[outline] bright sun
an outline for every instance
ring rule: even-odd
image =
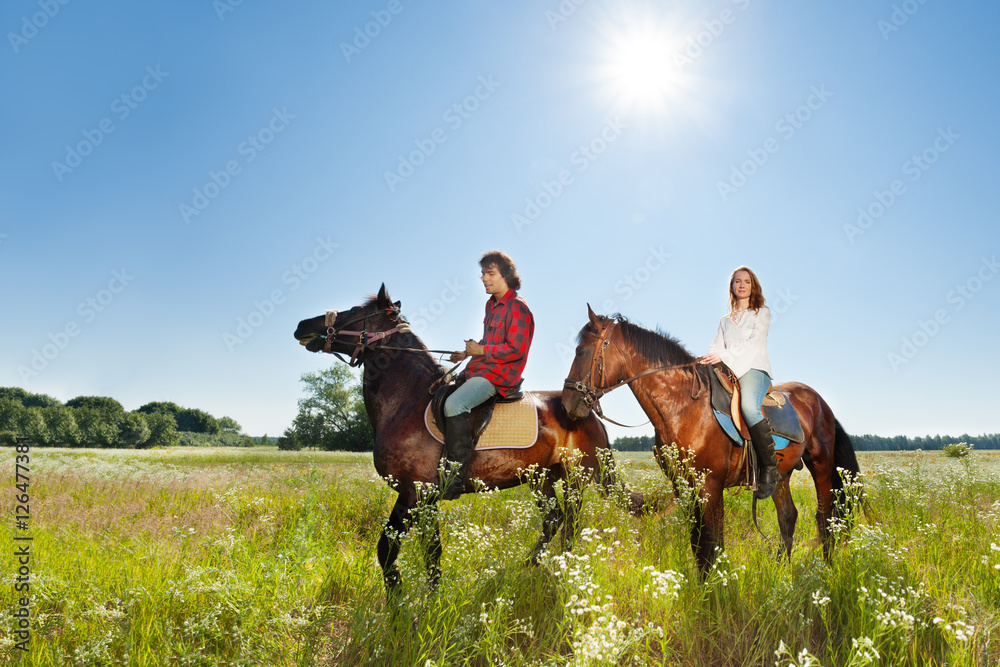
[[[608,94],[612,96],[616,105],[624,108],[663,113],[675,99],[682,85],[683,72],[674,59],[679,51],[676,37],[671,35],[670,31],[647,24],[643,27],[608,35],[609,41],[598,68],[598,75]]]

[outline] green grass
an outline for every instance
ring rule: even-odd
[[[377,539],[396,495],[375,475],[370,455],[254,449],[135,450],[32,450],[31,454],[32,616],[30,654],[15,651],[9,612],[0,628],[0,654],[13,665],[648,665],[918,665],[991,666],[1000,663],[1000,453],[975,451],[960,460],[937,453],[876,453],[859,455],[873,519],[859,517],[828,567],[815,540],[815,495],[808,472],[795,473],[791,485],[800,516],[791,563],[776,560],[778,528],[770,502],[759,506],[764,539],[751,528],[748,493],[726,494],[726,551],[706,581],[700,581],[690,552],[685,509],[671,502],[655,515],[635,519],[588,489],[575,548],[565,552],[558,538],[536,568],[523,564],[541,528],[530,487],[464,497],[439,507],[444,552],[442,584],[432,592],[425,581],[419,524],[406,538],[399,562],[405,583],[398,604],[387,604],[375,553]],[[618,455],[620,467],[631,485],[659,497],[673,497],[651,454]],[[14,567],[7,567],[1,600],[4,610],[16,608]],[[14,452],[1,452],[13,498]],[[5,530],[9,553],[14,532],[12,511]]]

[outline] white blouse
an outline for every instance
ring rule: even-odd
[[[765,305],[756,312],[749,310],[737,312],[736,323],[728,315],[721,318],[718,331],[708,350],[709,354],[716,353],[722,360],[739,378],[752,369],[758,369],[772,375],[766,341],[771,316],[770,311]]]

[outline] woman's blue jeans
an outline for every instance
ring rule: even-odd
[[[758,369],[752,369],[739,378],[739,383],[741,394],[740,408],[748,426],[752,426],[764,419],[761,409],[761,405],[771,383],[771,377],[765,372]]]
[[[466,412],[470,412],[473,408],[483,403],[497,393],[496,387],[488,379],[481,377],[470,377],[446,399],[443,411],[446,418],[453,417]]]

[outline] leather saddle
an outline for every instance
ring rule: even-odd
[[[474,447],[488,426],[492,418],[495,406],[499,403],[513,403],[521,400],[525,397],[522,388],[523,380],[509,390],[508,396],[504,397],[497,394],[478,406],[472,409],[470,413],[470,422],[472,426]],[[461,384],[452,382],[439,388],[435,393],[431,402],[431,413],[435,423],[441,433],[445,432],[444,404],[447,399]]]
[[[712,406],[714,410],[729,416],[737,426],[743,439],[749,440],[749,435],[739,407],[739,394],[738,385],[728,368],[723,364],[716,364],[711,367],[710,380]],[[788,398],[788,393],[771,388],[761,405],[764,416],[768,421],[774,434],[786,438],[791,441],[800,443],[804,441],[804,433],[798,416]]]

